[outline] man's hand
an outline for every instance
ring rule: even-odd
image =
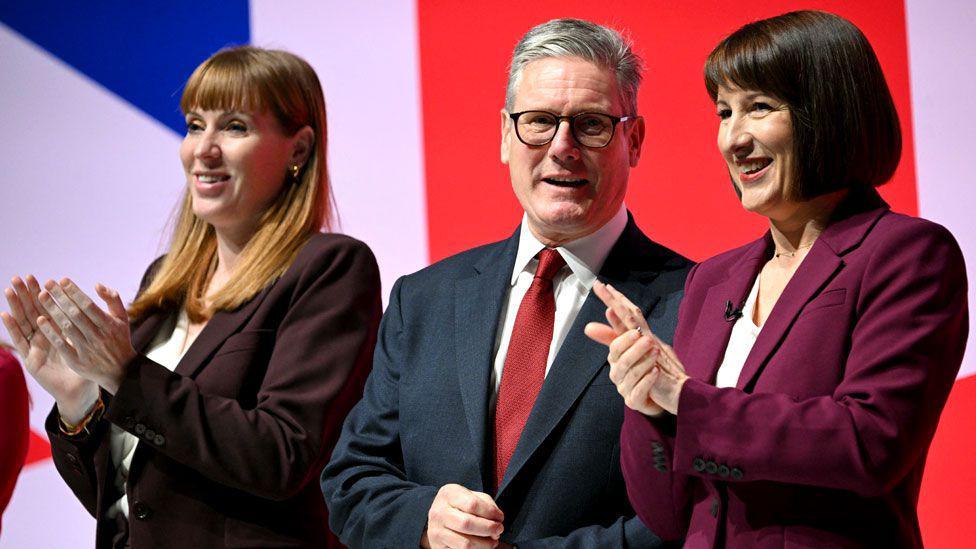
[[[421,546],[425,548],[495,548],[500,544],[498,540],[503,531],[504,516],[490,495],[479,492],[475,492],[456,484],[449,484],[440,488],[429,510],[427,528],[421,541]]]

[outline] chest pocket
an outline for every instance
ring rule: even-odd
[[[204,392],[236,399],[246,406],[255,401],[257,392],[265,375],[269,361],[274,349],[276,331],[271,329],[261,329],[241,332],[228,338],[209,362],[201,370],[195,379]]]

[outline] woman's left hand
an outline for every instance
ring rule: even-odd
[[[610,347],[608,359],[611,365],[611,378],[618,386],[631,392],[636,390],[646,394],[624,396],[634,402],[646,401],[648,395],[655,405],[673,414],[677,414],[677,407],[682,386],[688,377],[682,364],[671,347],[663,342],[652,333],[640,309],[613,287],[597,281],[593,285],[594,292],[608,307],[606,315],[609,325],[591,323],[586,326],[586,334],[593,339]],[[649,360],[653,361],[653,368],[640,367]],[[635,352],[642,354],[644,359],[634,359]],[[634,337],[636,330],[641,337]]]
[[[43,317],[38,326],[70,368],[83,377],[92,380],[111,394],[115,394],[125,374],[125,366],[137,353],[131,345],[128,314],[117,292],[99,284],[95,290],[106,305],[108,312],[104,311],[97,305],[69,279],[62,279],[60,283],[49,280],[40,294],[40,302],[53,322]]]

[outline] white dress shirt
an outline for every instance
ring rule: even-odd
[[[627,223],[627,209],[622,205],[612,219],[594,233],[556,248],[567,264],[553,278],[555,309],[553,336],[547,360],[545,374],[547,375],[555,357],[568,334],[611,249],[622,233]],[[538,262],[535,256],[545,247],[532,233],[528,226],[527,216],[523,216],[520,232],[518,249],[509,288],[502,304],[495,347],[491,406],[493,411],[496,400],[513,328],[519,307],[534,278]],[[574,337],[586,337],[581,331]]]
[[[745,362],[758,337],[762,327],[755,324],[753,318],[759,290],[759,276],[757,276],[753,286],[746,300],[742,310],[742,316],[737,319],[733,327],[729,342],[726,349],[723,361],[718,370],[716,380],[716,387],[723,388],[736,386]]]
[[[189,320],[186,312],[182,309],[175,319],[164,323],[152,342],[146,355],[149,359],[162,365],[171,371],[174,370],[192,343],[187,337]],[[114,483],[117,489],[123,494],[107,511],[108,518],[114,518],[121,512],[127,519],[129,510],[126,488],[126,483],[131,464],[139,439],[116,425],[111,425],[110,448],[112,462],[116,472]]]

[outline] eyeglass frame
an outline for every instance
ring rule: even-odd
[[[570,133],[575,141],[581,146],[591,149],[602,149],[608,147],[612,141],[615,134],[616,127],[619,123],[639,119],[639,116],[633,115],[618,117],[605,113],[588,111],[577,113],[573,115],[560,115],[548,111],[536,109],[532,109],[514,113],[508,113],[509,118],[512,120],[517,139],[526,146],[534,147],[547,145],[553,141],[559,130],[559,126],[563,120],[567,121],[570,129]],[[551,137],[547,141],[537,144],[531,144],[524,141],[518,130],[518,119],[521,115],[532,112],[538,112],[547,114],[553,116],[556,120],[555,129]],[[573,123],[576,118],[585,115],[596,115],[605,116],[611,120],[611,134],[606,144],[598,147],[583,144],[577,136]]]

